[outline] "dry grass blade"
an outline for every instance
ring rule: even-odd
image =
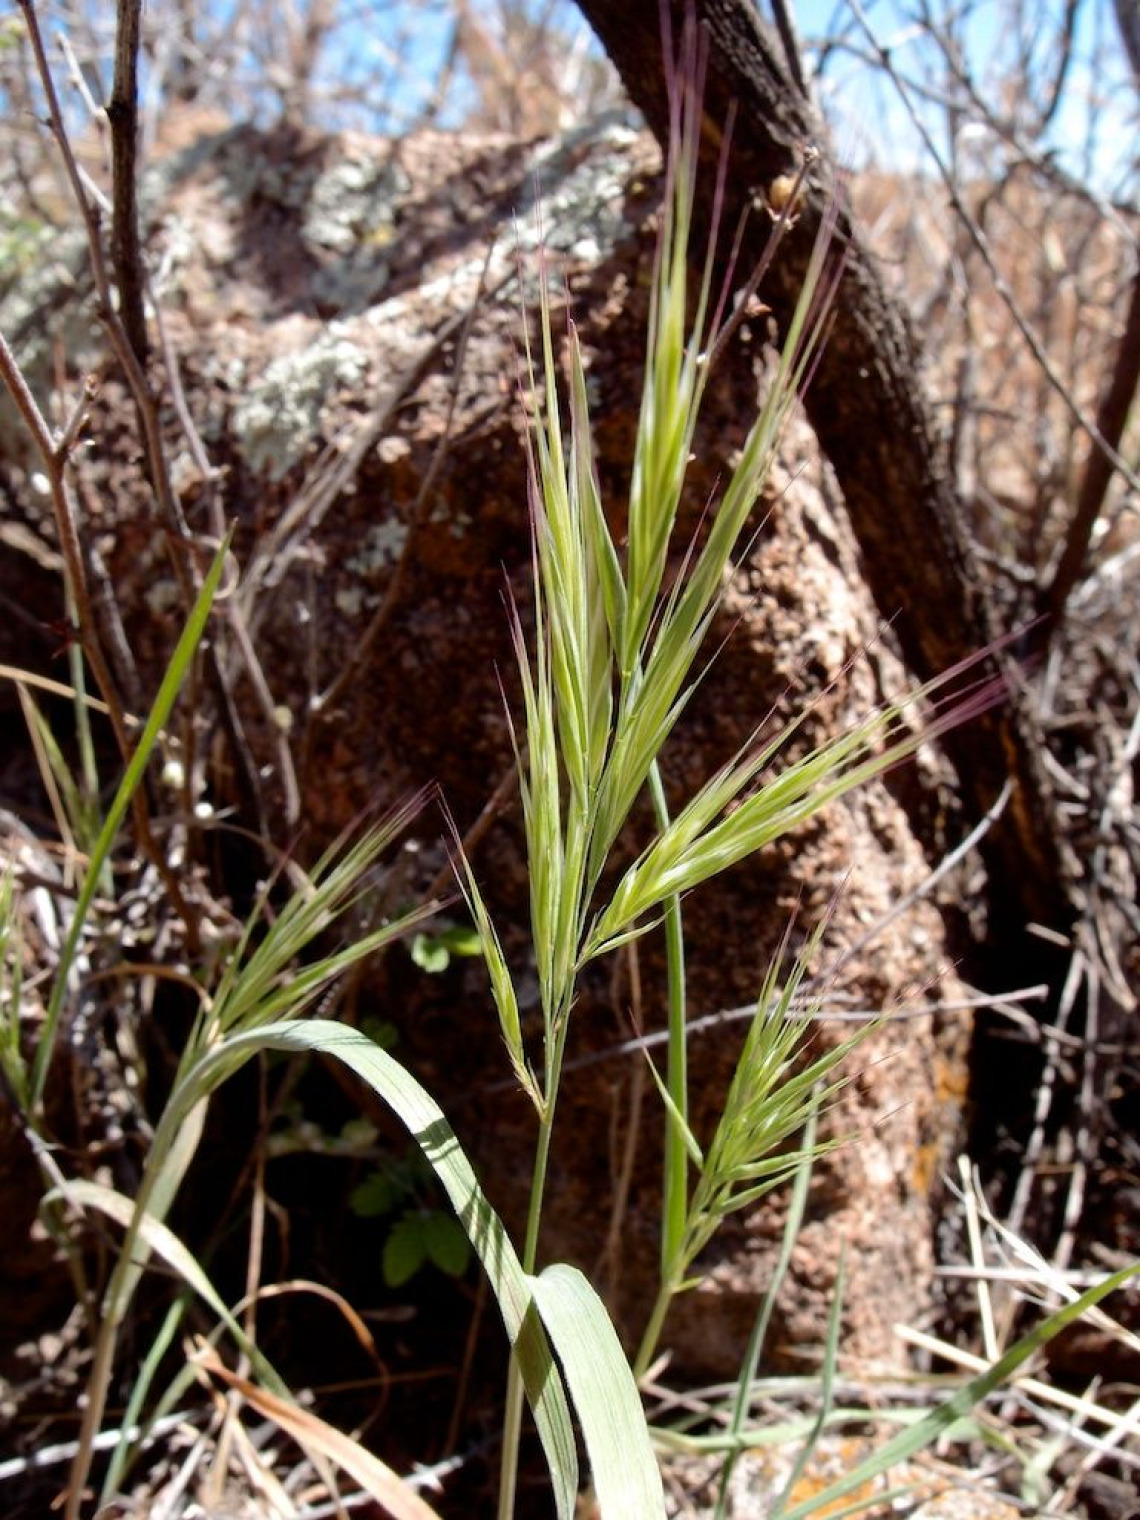
[[[193,1360],[197,1366],[235,1391],[254,1409],[273,1422],[308,1453],[330,1459],[347,1473],[395,1520],[439,1520],[438,1513],[386,1464],[353,1439],[310,1412],[271,1393],[226,1368],[215,1350],[200,1340]]]
[[[784,1520],[805,1520],[823,1505],[832,1504],[855,1490],[868,1478],[887,1471],[928,1446],[968,1414],[992,1392],[1010,1380],[1031,1356],[1089,1309],[1140,1273],[1140,1261],[1121,1269],[1081,1295],[1077,1301],[1062,1308],[1021,1338],[996,1361],[915,1425],[890,1440],[870,1458],[811,1500],[797,1505],[785,1513]]]

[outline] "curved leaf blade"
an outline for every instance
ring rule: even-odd
[[[559,1358],[577,1412],[589,1458],[599,1510],[603,1520],[663,1520],[665,1512],[662,1483],[635,1379],[605,1307],[582,1273],[570,1266],[558,1263],[530,1280],[540,1315]]]
[[[217,1292],[208,1276],[187,1246],[163,1221],[146,1211],[140,1213],[134,1200],[103,1184],[85,1179],[75,1179],[46,1196],[50,1199],[65,1199],[68,1203],[100,1212],[127,1231],[134,1227],[148,1252],[158,1256],[184,1284],[203,1300],[229,1332],[237,1346],[249,1357],[261,1379],[277,1394],[286,1395],[287,1389]]]
[[[572,1520],[580,1477],[573,1428],[565,1390],[534,1303],[533,1280],[525,1272],[503,1225],[479,1185],[469,1161],[437,1103],[409,1072],[359,1030],[326,1019],[274,1023],[227,1038],[221,1046],[204,1058],[189,1081],[209,1087],[214,1063],[227,1067],[260,1049],[316,1053],[337,1059],[376,1092],[398,1116],[421,1149],[447,1195],[488,1276],[519,1364],[550,1472],[559,1520]]]

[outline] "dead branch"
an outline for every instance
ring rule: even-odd
[[[140,243],[138,199],[138,61],[141,0],[118,0],[113,87],[105,112],[110,125],[112,169],[112,223],[111,246],[124,328],[138,363],[145,368],[149,353],[145,314],[145,277]]]

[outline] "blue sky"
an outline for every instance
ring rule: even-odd
[[[1092,177],[1098,190],[1121,196],[1136,181],[1137,95],[1118,37],[1110,0],[1080,0],[1075,51],[1061,110],[1052,124],[1048,144],[1072,175]],[[860,60],[854,49],[869,47],[848,0],[801,0],[792,6],[797,27],[806,46],[841,34],[849,45],[832,53],[821,86],[842,155],[856,167],[875,159],[886,168],[915,169],[923,163],[921,144],[894,87],[877,69]],[[925,8],[935,12],[952,9],[961,20],[961,39],[967,66],[986,100],[999,102],[1016,63],[1019,39],[1011,18],[1020,10],[1034,34],[1028,41],[1034,62],[1043,63],[1064,11],[1064,0],[977,0],[926,0]],[[901,74],[919,81],[935,62],[930,42],[911,18],[924,7],[919,0],[862,0],[863,9],[879,41],[889,46]],[[436,0],[436,24],[427,24],[423,9],[409,52],[424,77],[433,77],[448,34],[448,0]],[[966,142],[976,168],[985,169],[986,133],[977,131]],[[943,110],[924,108],[944,152],[946,116]],[[563,5],[563,24],[574,30],[583,25],[574,6]],[[365,67],[366,38],[356,34],[353,64]],[[412,9],[395,4],[387,11],[392,23]],[[768,11],[767,0],[758,0],[762,14]]]
[[[321,83],[348,87],[325,125],[358,125],[368,130],[398,132],[421,108],[448,45],[455,12],[453,0],[339,0],[340,24],[321,49]],[[1063,106],[1053,124],[1048,144],[1071,174],[1089,177],[1102,193],[1136,196],[1139,98],[1119,42],[1111,0],[1080,0],[1077,46]],[[806,45],[842,35],[846,44],[833,51],[820,85],[841,156],[855,168],[873,161],[889,169],[912,170],[923,166],[922,148],[894,87],[856,51],[869,47],[854,18],[853,0],[799,0],[793,6],[797,26]],[[986,99],[1000,102],[1019,39],[1009,17],[1019,11],[1031,19],[1036,37],[1031,55],[1040,62],[1048,39],[1055,35],[1066,0],[860,0],[879,41],[890,46],[899,71],[919,84],[933,64],[934,50],[910,17],[924,9],[958,15],[966,64]],[[244,17],[239,80],[233,76],[230,91],[244,110],[271,117],[279,107],[279,95],[266,81],[268,71],[289,69],[284,25],[257,31],[245,0],[204,0],[199,16],[200,40],[209,53],[212,31],[225,38],[234,15]],[[572,0],[557,0],[559,24],[583,37],[589,35]],[[442,121],[453,125],[463,116],[463,78],[452,82]],[[984,173],[989,140],[983,130],[967,138],[970,166]],[[112,18],[109,9],[102,24],[98,74],[109,82]],[[942,109],[925,108],[942,150],[946,149],[946,115]],[[172,0],[151,0],[148,19],[159,35]],[[499,0],[470,0],[473,9],[496,6]],[[345,106],[345,94],[355,95],[356,104]],[[757,0],[764,13],[770,0]]]
[[[1099,191],[1120,195],[1136,189],[1139,99],[1119,40],[1110,0],[1083,0],[1079,10],[1074,53],[1061,108],[1051,125],[1046,143],[1072,175],[1091,178]],[[895,168],[918,168],[924,159],[921,143],[895,88],[880,72],[855,55],[869,45],[846,0],[801,0],[795,7],[796,22],[805,46],[840,31],[852,47],[832,54],[822,87],[842,153],[858,165],[870,158]],[[1033,0],[1016,8],[1006,0],[960,0],[954,8],[962,19],[961,38],[966,64],[984,99],[1003,110],[1017,107],[1009,97],[1008,81],[1014,75],[1019,47],[1028,44],[1035,63],[1044,64],[1064,10],[1063,0]],[[922,8],[913,0],[863,0],[863,8],[878,42],[889,48],[899,74],[920,83],[935,59],[934,49],[912,18]],[[975,129],[962,144],[979,168],[983,167],[988,135]],[[925,108],[941,152],[946,150],[946,113],[939,108]],[[1019,38],[1013,19],[1016,9],[1033,20],[1031,36]],[[949,9],[934,2],[929,10]]]

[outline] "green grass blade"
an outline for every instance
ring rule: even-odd
[[[80,639],[74,639],[68,646],[68,660],[74,692],[73,707],[81,773],[83,778],[84,811],[89,819],[93,818],[98,805],[99,781],[87,698],[85,663]],[[79,622],[73,601],[68,595],[68,615],[76,629]]]
[[[628,600],[620,652],[622,679],[627,682],[641,665],[665,571],[669,547],[686,477],[706,377],[707,309],[715,230],[706,256],[705,275],[690,317],[689,259],[701,115],[700,72],[694,61],[684,64],[670,92],[670,123],[665,201],[653,272],[645,369],[629,498],[628,529]]]
[[[516,994],[499,938],[467,858],[460,846],[458,861],[454,862],[457,881],[474,920],[499,1019],[500,1029],[515,1076],[541,1118],[545,1108],[543,1093],[527,1061]]]
[[[666,1117],[663,1164],[662,1222],[660,1249],[660,1277],[662,1284],[673,1280],[683,1244],[689,1201],[689,1164],[696,1142],[689,1127],[688,1048],[684,923],[680,896],[667,899],[664,910],[668,1024]],[[649,771],[649,785],[658,829],[664,833],[671,821],[659,766],[655,761]],[[649,1066],[660,1086],[652,1061]]]
[[[531,1281],[539,1313],[560,1360],[583,1433],[601,1520],[663,1520],[665,1511],[662,1484],[636,1384],[612,1324],[602,1302],[579,1270],[561,1263],[548,1268]]]
[[[23,985],[23,948],[14,878],[15,864],[9,857],[0,870],[0,1073],[8,1085],[19,1111],[26,1112],[28,1107],[28,1073],[21,1046],[20,1019]]]
[[[704,1164],[704,1156],[701,1147],[688,1123],[686,1116],[682,1114],[669,1090],[666,1080],[660,1075],[647,1049],[644,1053],[648,1069],[657,1089],[667,1113],[671,1126],[680,1138],[688,1160],[694,1167],[699,1168]]]
[[[292,1012],[298,1012],[331,981],[358,962],[414,928],[433,911],[433,905],[416,908],[366,934],[360,934],[340,949],[299,969],[294,963],[333,922],[367,894],[367,875],[417,813],[428,793],[420,792],[364,832],[347,849],[342,838],[318,861],[306,883],[291,893],[253,949],[254,930],[264,917],[265,898],[248,920],[216,992],[205,1025],[214,1033],[248,1028],[251,1022],[269,1023]],[[191,1061],[198,1053],[192,1044],[186,1052]]]
[[[571,430],[574,472],[571,488],[585,568],[586,596],[584,636],[586,646],[587,704],[587,803],[591,797],[605,765],[612,729],[615,652],[624,618],[625,590],[620,564],[601,503],[588,416],[586,381],[576,330],[571,329]]]
[[[532,937],[548,1039],[552,1012],[558,1002],[556,960],[559,948],[557,927],[561,919],[564,882],[564,846],[558,738],[555,720],[553,686],[544,623],[542,582],[535,555],[534,578],[536,609],[533,669],[516,612],[512,618],[512,631],[522,686],[526,725],[526,765],[520,764],[520,787],[526,836]]]
[[[118,1491],[130,1466],[132,1449],[141,1447],[148,1432],[166,1411],[160,1399],[158,1408],[147,1408],[150,1392],[159,1369],[171,1348],[180,1329],[191,1297],[190,1290],[185,1290],[171,1303],[157,1331],[152,1336],[144,1357],[132,1381],[125,1409],[120,1423],[119,1438],[109,1460],[102,1487],[104,1501]],[[184,1388],[193,1378],[193,1371],[184,1362],[181,1372]]]
[[[68,1182],[66,1189],[55,1190],[47,1196],[50,1201],[63,1201],[101,1212],[124,1229],[132,1231],[146,1246],[148,1255],[152,1253],[164,1261],[182,1282],[203,1300],[229,1332],[237,1345],[250,1359],[264,1383],[278,1393],[287,1394],[285,1385],[245,1333],[188,1247],[160,1220],[144,1211],[139,1218],[135,1201],[109,1187],[89,1180],[77,1179]]]
[[[834,1405],[834,1384],[839,1352],[839,1341],[845,1280],[845,1247],[841,1244],[840,1254],[826,1339],[820,1381],[821,1395],[819,1411],[796,1459],[783,1490],[778,1497],[769,1520],[782,1520],[787,1503],[793,1494],[811,1459],[828,1424]]]
[[[911,1428],[906,1429],[845,1476],[821,1492],[787,1511],[781,1520],[801,1520],[825,1506],[836,1502],[860,1486],[923,1450],[1014,1374],[1027,1360],[1085,1312],[1140,1273],[1140,1260],[1115,1272],[1046,1319],[1018,1341],[989,1368]]]
[[[52,731],[26,686],[18,682],[17,689],[33,748],[62,838],[66,841],[70,838],[79,852],[87,854],[97,838],[99,825],[96,813],[98,793],[80,787],[73,776],[73,765],[64,755]],[[76,704],[76,711],[87,714],[82,702]]]
[[[91,905],[98,888],[103,868],[108,859],[134,793],[142,781],[147,764],[174,705],[204,631],[229,550],[228,536],[216,553],[174,651],[134,753],[112,801],[90,859],[52,987],[32,1071],[30,1094],[33,1109],[40,1108],[69,978]]]
[[[548,619],[547,637],[537,652],[549,659],[549,675],[556,707],[560,752],[573,795],[584,800],[590,789],[591,656],[592,616],[589,568],[579,486],[583,451],[590,456],[588,425],[573,442],[576,459],[571,473],[564,454],[548,286],[544,272],[540,281],[543,399],[539,395],[528,343],[527,348],[528,374],[535,421],[531,430],[530,464],[533,526],[541,597],[536,596],[536,614]]]
[[[318,863],[311,880],[291,895],[255,950],[245,957],[259,913],[251,915],[212,1005],[208,1006],[185,1046],[173,1095],[158,1124],[135,1202],[137,1217],[165,1220],[195,1155],[212,1090],[186,1081],[206,1049],[217,1049],[216,1085],[247,1057],[228,1057],[224,1037],[228,1029],[247,1029],[282,1018],[298,1018],[315,997],[350,968],[420,922],[431,909],[416,909],[308,965],[297,967],[294,960],[362,894],[367,873],[417,809],[421,799],[415,798],[371,829],[341,855],[338,843]],[[129,1226],[123,1255],[109,1282],[103,1310],[104,1331],[122,1324],[148,1253]]]
[[[351,1070],[391,1107],[417,1142],[448,1197],[488,1275],[521,1370],[550,1471],[559,1520],[571,1520],[578,1486],[578,1461],[566,1394],[535,1307],[532,1285],[501,1222],[480,1187],[468,1160],[439,1106],[408,1071],[358,1030],[327,1020],[275,1023],[231,1038],[199,1063],[186,1096],[192,1102],[196,1090],[213,1091],[215,1071],[229,1072],[234,1063],[262,1049],[315,1053],[335,1058]]]
[[[805,1214],[815,1154],[819,1106],[811,1110],[802,1141],[778,1257],[751,1335],[736,1390],[728,1432],[729,1437],[740,1441],[744,1435],[751,1398],[751,1391],[781,1288],[788,1271]],[[718,1485],[718,1496],[713,1520],[726,1520],[730,1478],[742,1449],[737,1444],[726,1455]]]

